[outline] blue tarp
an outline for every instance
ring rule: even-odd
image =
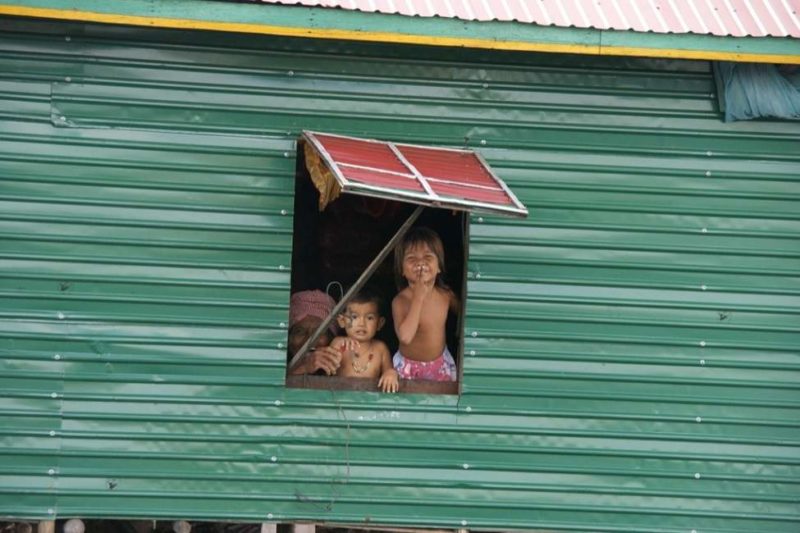
[[[789,119],[800,119],[800,70],[789,71],[795,67],[780,68],[776,65],[770,64],[716,62],[714,66],[718,87],[720,107],[724,112],[726,122],[766,117]]]

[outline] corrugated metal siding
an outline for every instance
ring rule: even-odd
[[[0,516],[107,516],[290,521],[296,519],[481,529],[531,528],[606,531],[796,531],[800,523],[799,359],[800,243],[800,126],[790,122],[721,123],[707,63],[498,54],[261,39],[37,23],[6,20],[0,26],[0,292],[0,396]],[[302,128],[414,142],[476,146],[533,213],[525,222],[478,215],[472,218],[462,397],[386,395],[283,389],[292,206],[293,140]]]

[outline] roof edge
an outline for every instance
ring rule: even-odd
[[[626,31],[547,27],[515,22],[483,22],[438,18],[422,18],[331,9],[265,4],[211,2],[204,0],[127,0],[123,2],[105,2],[101,0],[19,0],[11,2],[0,0],[0,15],[163,28],[216,31],[296,37],[499,50],[596,55],[800,64],[800,39],[768,37],[723,37],[687,34],[661,34]]]

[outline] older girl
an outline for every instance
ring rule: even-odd
[[[454,381],[458,378],[455,362],[446,345],[445,326],[449,310],[456,311],[458,306],[455,294],[442,280],[444,268],[444,249],[440,237],[432,230],[420,227],[410,230],[395,250],[395,271],[400,291],[391,303],[395,330],[399,343],[399,348],[393,359],[393,364],[401,379],[419,379],[441,381]]]

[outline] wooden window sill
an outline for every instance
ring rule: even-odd
[[[286,386],[290,388],[299,388],[323,390],[350,391],[373,392],[380,392],[377,386],[377,379],[333,377],[329,376],[305,375],[291,375],[286,378]],[[459,395],[459,382],[442,382],[423,380],[400,380],[399,393],[430,394],[440,394]]]

